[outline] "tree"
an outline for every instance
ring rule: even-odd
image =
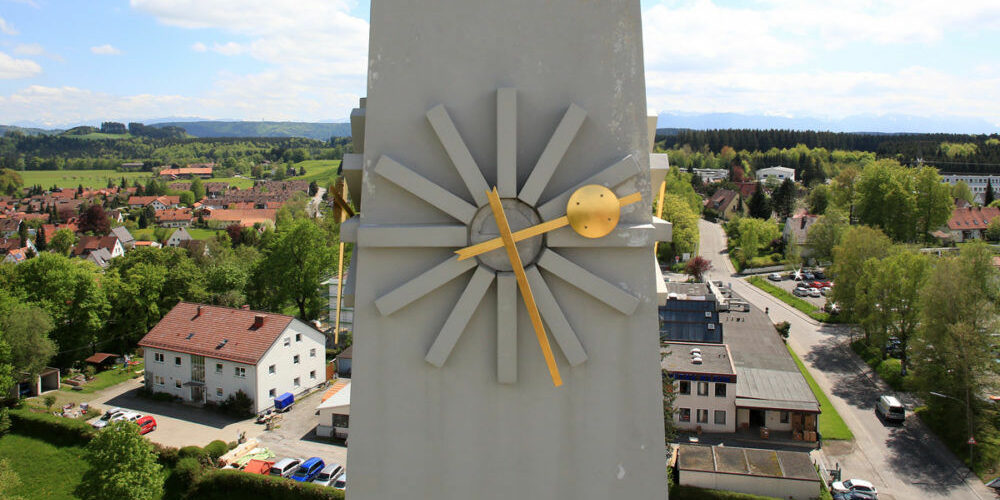
[[[80,232],[88,233],[97,236],[106,236],[110,231],[110,222],[106,213],[100,204],[95,204],[88,207],[80,216],[78,222],[78,227]]]
[[[0,394],[8,395],[15,382],[13,375],[13,366],[10,348],[4,340],[4,336],[2,331],[0,331]],[[7,425],[3,420],[8,417],[5,412],[6,408],[0,407],[0,425]],[[0,481],[0,488],[2,488],[2,481]],[[0,432],[1,437],[4,432]]]
[[[780,233],[776,224],[768,220],[747,217],[739,220],[738,225],[738,245],[744,260],[749,263],[754,258],[758,256],[761,248],[767,246],[774,240],[780,237]]]
[[[182,191],[179,196],[179,200],[180,204],[190,207],[195,203],[196,198],[192,191]]]
[[[833,289],[833,297],[840,307],[844,316],[849,319],[854,319],[857,302],[856,292],[858,284],[861,280],[865,262],[871,259],[881,259],[887,256],[892,243],[886,235],[879,230],[865,226],[851,226],[843,235],[840,243],[833,248],[833,272],[837,280],[836,285]]]
[[[266,245],[266,255],[255,268],[253,283],[247,294],[254,303],[267,306],[271,309],[280,309],[280,305],[291,302],[299,309],[299,319],[308,320],[316,318],[322,309],[322,299],[317,292],[323,277],[332,269],[336,254],[333,248],[327,245],[324,234],[311,219],[298,219],[288,229],[281,231]]]
[[[931,238],[930,232],[947,223],[952,213],[954,205],[948,185],[943,183],[941,178],[936,169],[929,167],[921,167],[917,172],[914,184],[914,193],[916,209],[917,238],[926,240]]]
[[[201,179],[196,176],[192,181],[190,186],[190,190],[193,195],[194,201],[199,201],[205,198],[206,190]]]
[[[234,223],[226,227],[225,230],[229,237],[232,245],[234,247],[242,243],[242,237],[243,227],[239,224]]]
[[[47,250],[46,234],[44,224],[36,231],[35,246],[39,252]]]
[[[21,247],[27,246],[29,239],[29,229],[27,223],[23,220],[18,227],[18,233]]]
[[[885,326],[887,336],[893,336],[899,340],[901,353],[901,375],[906,375],[909,358],[908,349],[911,340],[914,336],[920,323],[921,308],[920,295],[927,282],[931,269],[931,262],[927,255],[907,249],[898,251],[886,258],[870,269],[867,261],[862,280],[869,280],[870,296],[867,300],[868,305],[877,305],[871,308],[871,313],[879,317],[876,321]],[[880,339],[879,345],[884,346],[885,342]],[[879,302],[871,302],[876,297]]]
[[[11,196],[19,194],[23,187],[23,179],[17,172],[11,169],[3,168],[0,171],[0,194]]]
[[[146,213],[146,211],[142,211],[139,216],[138,221],[138,225],[140,229],[145,229],[148,227],[149,223],[149,219]]]
[[[827,208],[830,203],[830,188],[824,184],[818,184],[812,188],[808,197],[808,209],[811,214],[822,215],[826,212]]]
[[[672,241],[660,243],[657,248],[660,259],[664,262],[673,262],[676,256],[680,256],[685,253],[694,253],[697,249],[699,241],[698,218],[683,198],[670,192],[664,195],[662,217],[673,224]]]
[[[667,370],[663,369],[661,372],[661,382],[663,402],[663,413],[666,449],[669,457],[672,443],[676,437],[678,430],[674,420],[676,396],[676,389],[674,380]],[[672,354],[668,352],[663,355],[663,358]]]
[[[786,178],[774,192],[772,198],[772,206],[774,211],[778,217],[779,221],[790,216],[794,208],[795,200],[795,187],[794,183],[790,178]]]
[[[769,219],[771,216],[771,211],[770,202],[764,192],[761,184],[757,183],[756,189],[747,204],[749,218],[764,219]]]
[[[319,187],[317,182],[315,180],[309,183],[308,192],[309,196],[315,196],[318,191]]]
[[[39,374],[48,364],[57,351],[56,344],[48,337],[54,326],[50,316],[39,307],[16,300],[5,292],[0,292],[0,329],[10,349],[10,361],[16,373]]]
[[[993,241],[1000,241],[1000,217],[994,217],[990,222],[986,230],[985,235],[988,240]]]
[[[712,263],[708,260],[700,256],[695,256],[693,259],[689,260],[685,268],[685,273],[699,282],[703,281],[704,274],[712,269]]]
[[[914,178],[911,170],[892,160],[881,160],[873,164],[866,166],[857,180],[856,189],[856,217],[862,223],[879,228],[896,241],[912,241],[916,231],[916,199],[914,195]]]
[[[986,190],[984,194],[984,198],[983,205],[988,207],[995,199],[995,194],[992,185],[992,177],[989,177],[987,183]]]
[[[138,428],[134,423],[123,421],[115,421],[110,424],[87,444],[85,457],[91,468],[77,490],[78,496],[87,499],[118,499],[151,500],[161,497],[163,490],[163,476],[152,443],[139,435]]]
[[[73,247],[78,241],[76,236],[70,229],[60,229],[55,232],[48,244],[49,249],[54,252],[64,256],[68,255]]]
[[[951,197],[964,200],[971,204],[975,202],[975,196],[971,189],[965,181],[959,181],[951,187]]]
[[[839,244],[844,233],[848,227],[846,216],[840,210],[830,210],[826,215],[820,216],[817,220],[808,230],[806,241],[806,245],[811,251],[811,256],[819,261],[828,261],[832,259],[834,247]]]
[[[859,174],[858,170],[851,165],[841,171],[834,180],[831,185],[831,202],[847,214],[849,222],[854,220],[854,212],[856,197],[856,185]]]

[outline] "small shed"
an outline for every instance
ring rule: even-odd
[[[680,445],[677,454],[677,467],[679,475],[679,484],[709,489],[726,490],[757,495],[774,496],[774,492],[782,492],[782,498],[801,500],[816,498],[820,495],[820,479],[807,452],[781,451],[723,446]]]
[[[105,370],[112,367],[116,360],[119,356],[115,354],[105,353],[97,353],[84,360],[85,362],[94,366],[99,371]]]
[[[338,377],[347,378],[351,378],[352,352],[353,346],[348,346],[345,350],[338,355],[335,359],[337,363],[337,373]]]
[[[37,396],[45,392],[52,390],[56,390],[60,388],[60,370],[57,368],[47,367],[37,375],[33,376],[25,373],[20,381],[12,386],[9,397],[28,397]]]
[[[317,407],[317,412],[319,416],[319,421],[316,430],[317,435],[325,437],[331,437],[346,438],[348,434],[350,410],[350,398],[351,392],[349,380],[340,379],[324,395],[323,400]]]

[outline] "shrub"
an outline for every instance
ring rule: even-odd
[[[51,412],[53,407],[56,402],[56,398],[54,394],[49,394],[44,396],[43,400],[46,407],[47,411]]]
[[[85,422],[80,420],[58,417],[48,413],[34,413],[26,409],[9,411],[13,431],[26,436],[37,438],[55,445],[81,446],[87,444],[95,435],[95,430]]]
[[[179,449],[178,455],[181,460],[188,458],[193,458],[206,465],[210,465],[212,461],[208,451],[206,449],[196,446],[186,446]]]
[[[192,485],[197,482],[202,475],[205,469],[203,464],[197,459],[192,457],[186,457],[179,460],[174,468],[174,472],[176,475],[176,480],[181,484]]]
[[[253,400],[244,392],[241,390],[230,396],[220,404],[220,408],[227,414],[234,417],[243,418],[253,416]]]
[[[96,375],[96,371],[95,367],[91,365],[87,365],[83,370],[83,372],[87,380],[91,379]]]
[[[208,453],[209,457],[214,461],[226,453],[229,449],[227,443],[223,441],[219,440],[215,440],[205,446],[204,450]]]
[[[309,483],[300,483],[280,478],[247,473],[229,469],[205,471],[190,493],[189,497],[201,500],[227,500],[233,498],[251,498],[259,500],[343,500],[344,496],[342,491]]]
[[[789,337],[790,329],[790,323],[786,321],[775,323],[775,327],[778,333],[783,339],[787,339]]]
[[[153,443],[154,451],[158,456],[158,461],[159,463],[168,467],[174,467],[180,458],[179,450],[178,448],[165,446],[155,442]]]

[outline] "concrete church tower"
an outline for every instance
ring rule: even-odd
[[[343,162],[349,190],[361,214],[343,225],[344,239],[357,242],[348,287],[354,298],[353,381],[348,493],[351,500],[424,499],[664,499],[666,495],[654,242],[670,239],[670,225],[651,217],[650,139],[647,123],[639,0],[372,0],[367,100],[352,115],[356,151]],[[662,179],[665,158],[654,158],[654,178]]]

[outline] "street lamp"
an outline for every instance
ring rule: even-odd
[[[934,396],[955,400],[961,403],[964,402],[966,406],[966,411],[968,423],[968,433],[969,437],[967,442],[969,446],[969,467],[970,471],[973,470],[973,456],[975,441],[973,437],[973,425],[970,401],[967,399],[964,401],[958,398],[948,395],[932,391],[928,393]]]

